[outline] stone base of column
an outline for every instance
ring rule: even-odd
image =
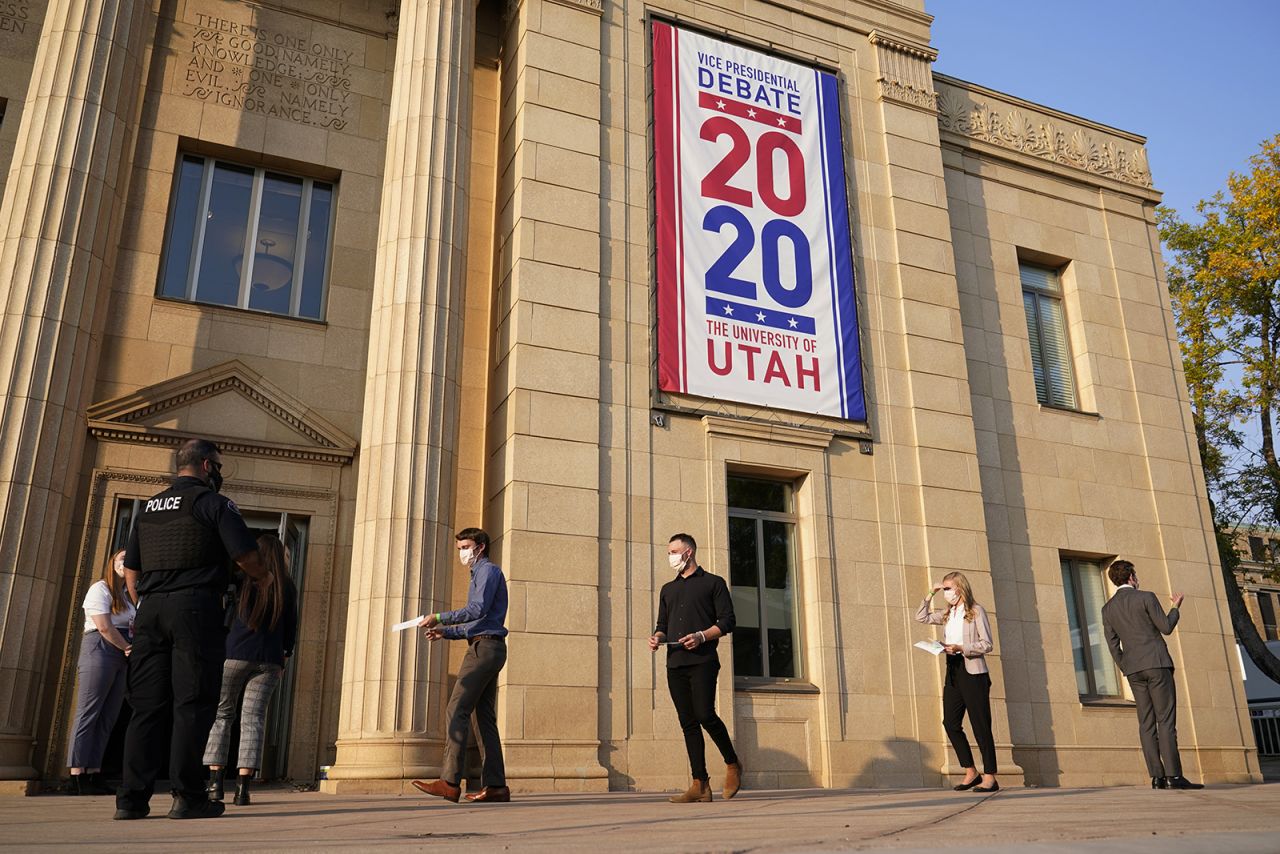
[[[32,794],[25,789],[29,785],[35,785],[40,775],[31,763],[32,759],[33,740],[31,736],[9,735],[0,735],[0,794]]]
[[[339,739],[336,743],[338,760],[327,772],[327,779],[320,781],[320,791],[333,794],[397,794],[412,790],[409,783],[414,779],[433,779],[439,776],[443,754],[443,742],[438,739],[416,738],[373,738]]]
[[[25,796],[29,796],[39,794],[40,790],[40,785],[38,780],[0,780],[0,797]]]
[[[504,740],[503,745],[508,785],[514,792],[609,792],[609,772],[599,762],[599,741],[576,741]]]

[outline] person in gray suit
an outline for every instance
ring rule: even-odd
[[[1174,665],[1162,636],[1171,634],[1178,622],[1183,594],[1177,592],[1171,596],[1172,607],[1166,615],[1155,593],[1139,590],[1139,582],[1133,563],[1118,559],[1109,566],[1108,574],[1117,591],[1102,608],[1104,632],[1113,659],[1127,678],[1133,693],[1139,721],[1141,742],[1153,789],[1201,789],[1204,785],[1191,782],[1182,776],[1176,730],[1176,688],[1174,680]]]

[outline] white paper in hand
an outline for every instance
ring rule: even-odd
[[[914,646],[934,655],[939,655],[945,650],[944,646],[936,640],[925,640],[914,643]]]
[[[423,616],[421,615],[393,625],[391,631],[396,632],[410,629],[416,627],[423,618]]]

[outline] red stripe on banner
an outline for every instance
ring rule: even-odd
[[[680,305],[676,230],[680,215],[677,198],[677,179],[675,127],[674,29],[665,23],[652,22],[654,145],[656,189],[658,355],[659,388],[670,391],[684,391],[679,340],[683,318]]]
[[[746,119],[798,134],[802,134],[802,123],[799,118],[782,114],[768,109],[704,91],[699,93],[699,106],[706,109]]]
[[[685,333],[686,306],[685,301],[685,252],[684,239],[682,147],[680,143],[680,96],[681,92],[679,82],[679,31],[673,28],[672,49],[672,65],[674,78],[675,110],[674,144],[676,152],[676,180],[678,212],[677,225],[679,232],[679,258],[678,262],[679,282],[678,291],[679,303],[678,328],[680,374],[679,383],[681,391],[688,389],[687,366],[687,337]]]

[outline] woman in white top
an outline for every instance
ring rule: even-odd
[[[960,764],[966,771],[964,780],[953,788],[957,791],[973,790],[982,793],[998,792],[996,756],[991,724],[990,699],[990,675],[984,656],[993,649],[991,630],[985,609],[975,602],[971,588],[965,576],[957,571],[946,574],[941,583],[935,584],[920,606],[915,618],[922,623],[943,626],[946,667],[943,696],[943,724]],[[977,774],[971,749],[963,729],[963,717],[967,713],[983,759],[983,774]],[[931,599],[941,590],[949,606],[943,611],[931,611]]]
[[[136,605],[129,597],[124,580],[124,550],[116,552],[106,563],[101,578],[90,587],[83,601],[85,622],[77,669],[78,678],[77,709],[67,761],[72,777],[72,795],[115,794],[103,781],[101,775],[102,758],[122,705],[125,691],[126,661],[130,648]]]

